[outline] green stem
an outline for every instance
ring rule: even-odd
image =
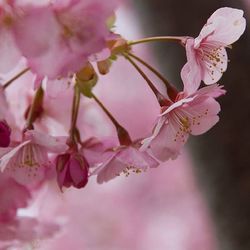
[[[153,83],[140,68],[134,61],[135,60],[131,59],[129,55],[125,53],[123,53],[123,55],[134,67],[144,79],[147,83],[148,85],[155,95],[158,101],[161,106],[166,106],[166,101],[169,102],[166,99],[158,90],[154,85]]]
[[[133,142],[132,141],[130,137],[129,134],[126,129],[122,127],[119,123],[108,110],[98,98],[92,93],[92,97],[105,113],[107,115],[114,125],[117,131],[118,138],[121,145],[129,145]]]
[[[178,92],[176,88],[168,82],[166,78],[159,72],[154,68],[142,59],[139,57],[133,54],[134,53],[127,52],[128,55],[136,60],[142,64],[146,67],[153,73],[163,82],[166,87],[168,95],[171,99],[171,100],[175,99],[176,96]]]
[[[128,45],[130,46],[138,44],[146,43],[151,42],[165,41],[169,42],[170,41],[181,42],[183,43],[186,39],[188,37],[180,36],[159,36],[157,37],[153,37],[145,38],[137,40],[132,41],[128,41]]]
[[[76,85],[74,89],[74,93],[72,105],[71,122],[70,135],[70,139],[71,143],[75,144],[76,142],[75,134],[77,129],[76,127],[78,115],[80,104],[80,94],[81,94],[79,89],[77,85]]]
[[[13,82],[19,78],[31,69],[27,68],[23,70],[8,81],[7,82],[3,84],[3,89],[5,89]]]
[[[41,86],[37,89],[37,90],[32,103],[29,111],[27,121],[26,128],[29,129],[33,129],[33,124],[37,118],[37,113],[42,106],[43,99],[44,93],[44,92]]]

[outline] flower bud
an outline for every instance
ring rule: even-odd
[[[111,61],[108,59],[105,60],[97,62],[97,64],[98,70],[100,74],[105,75],[109,73],[111,65]]]
[[[87,184],[88,180],[88,173],[89,165],[85,158],[80,154],[76,153],[67,153],[59,155],[58,155],[56,159],[56,163],[57,179],[60,190],[63,186],[69,188],[67,187],[73,186],[78,189],[82,188]]]
[[[76,82],[79,89],[81,93],[85,96],[89,98],[92,98],[92,91],[93,87],[97,84],[98,78],[98,77],[93,67],[89,62],[83,69],[76,74]]]
[[[0,147],[8,147],[10,143],[10,137],[11,131],[9,127],[5,121],[0,121]]]

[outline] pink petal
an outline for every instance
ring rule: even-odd
[[[70,62],[70,59],[65,56],[63,44],[62,45],[60,41],[61,37],[60,31],[60,27],[50,6],[45,6],[43,7],[35,8],[34,6],[31,10],[28,6],[25,10],[24,8],[25,14],[15,25],[14,28],[14,33],[16,40],[17,44],[22,52],[23,55],[27,58],[28,64],[32,71],[42,77],[46,75],[51,78],[57,78],[61,73],[63,64],[68,63],[67,58]]]
[[[145,139],[141,142],[142,145],[140,149],[141,151],[145,151],[150,145],[152,141],[159,133],[162,127],[164,126],[165,122],[165,117],[161,116],[158,120],[155,127],[154,127],[153,131],[152,136],[149,137]]]
[[[38,7],[30,6],[23,9],[25,14],[15,23],[14,28],[14,33],[16,40],[17,44],[25,57],[30,58],[36,58],[41,56],[45,54],[52,49],[54,45],[58,42],[59,33],[60,29],[59,25],[50,6]]]
[[[55,98],[63,92],[69,89],[70,83],[71,85],[71,79],[67,78],[61,78],[63,79],[49,80],[47,81],[46,86],[46,91],[49,97],[54,98]]]
[[[173,122],[171,118],[166,121],[166,124],[162,127],[160,132],[152,142],[150,147],[153,154],[156,158],[162,161],[165,161],[171,159],[176,159],[179,154],[181,149],[186,142],[190,134],[182,132],[180,134],[180,127],[177,126],[175,122]]]
[[[15,68],[15,67],[21,59],[21,54],[16,45],[13,38],[11,33],[8,29],[0,27],[0,53],[1,57],[0,64],[0,73],[2,73],[4,74],[9,72]]]
[[[216,98],[220,96],[225,94],[226,92],[227,91],[222,88],[225,87],[217,84],[215,84],[201,88],[193,95],[194,97],[201,96],[211,97]]]
[[[106,182],[118,176],[123,172],[123,173],[128,174],[130,170],[134,171],[138,170],[140,171],[144,171],[148,169],[149,168],[154,168],[156,167],[160,164],[146,152],[142,152],[140,151],[136,148],[132,146],[128,146],[130,147],[125,147],[118,149],[119,151],[115,153],[114,154],[108,161],[98,168],[97,173],[97,182],[100,184],[104,182]]]
[[[113,153],[112,148],[116,147],[116,141],[113,137],[107,138],[100,140],[94,137],[91,137],[91,138],[85,141],[83,146],[81,150],[86,158],[90,166],[90,167],[94,167],[102,163],[107,161]]]
[[[106,48],[104,48],[101,52],[94,54],[89,57],[89,59],[91,62],[95,62],[102,61],[107,59],[111,56],[111,52],[110,49]]]
[[[119,160],[124,162],[126,166],[130,166],[144,171],[148,169],[149,168],[154,168],[158,166],[159,165],[157,161],[152,158],[147,152],[142,152],[140,151],[136,148],[132,147],[128,147],[127,149],[122,151],[117,157]]]
[[[189,106],[185,107],[185,111],[190,114],[191,114],[191,117],[189,117],[191,125],[190,127],[191,131],[191,134],[195,135],[199,135],[204,133],[208,131],[210,129],[219,121],[219,117],[217,115],[220,111],[220,106],[218,102],[215,99],[211,98],[207,98],[203,99],[203,97],[200,103],[198,99],[197,101]]]
[[[208,85],[213,84],[219,81],[225,71],[226,71],[228,63],[228,58],[226,50],[224,47],[221,47],[215,48],[215,52],[212,51],[214,47],[211,47],[210,52],[210,58],[205,58],[201,61],[202,71],[202,80]]]
[[[238,40],[245,30],[246,26],[246,20],[243,16],[244,12],[242,11],[243,10],[226,7],[216,10],[208,20],[208,24],[209,26],[213,22],[216,27],[212,35],[207,38],[207,41],[215,41],[220,42],[226,45],[229,45],[233,43]]]
[[[192,96],[184,98],[183,98],[179,100],[174,103],[163,112],[160,116],[163,116],[169,113],[175,109],[177,109],[177,108],[182,106],[184,104],[192,102],[194,99],[194,97]]]
[[[8,148],[4,149],[9,153],[4,154],[0,159],[0,170],[3,171],[4,171],[7,166],[7,165],[11,159],[15,156],[20,149],[29,143],[31,142],[27,140],[27,141],[24,142],[18,145],[17,147],[13,148]]]
[[[87,184],[88,180],[88,165],[86,161],[83,158],[78,160],[77,157],[81,157],[79,156],[74,156],[73,158],[72,156],[69,165],[69,169],[72,180],[74,187],[78,188],[82,188],[83,187]]]
[[[69,164],[70,154],[65,154],[57,156],[56,160],[57,174],[57,181],[60,189],[62,190],[63,186],[67,186],[66,187],[70,186],[71,183],[69,171]]]
[[[194,48],[194,40],[193,38],[187,40],[186,46],[187,62],[184,66],[181,71],[181,77],[184,84],[184,92],[189,95],[193,93],[199,88],[201,81],[201,67],[199,63],[199,58],[197,58],[195,49]]]
[[[47,151],[42,147],[28,143],[23,146],[11,157],[12,151],[16,151],[15,147],[11,152],[4,156],[1,160],[5,157],[8,158],[8,162],[5,166],[4,173],[9,176],[15,179],[19,183],[26,186],[33,188],[37,187],[47,178],[46,174],[51,163],[50,163],[48,158]]]
[[[119,152],[115,154],[114,154],[112,158],[111,158],[107,161],[99,168],[97,177],[97,181],[100,185],[101,184],[104,182],[106,182],[118,176],[126,167],[124,164],[124,162],[122,162],[116,157]]]
[[[36,90],[41,86],[44,79],[44,77],[43,76],[35,75],[34,78],[33,82],[34,80],[34,90]]]
[[[66,137],[60,137],[58,136],[56,137],[33,130],[30,130],[25,133],[25,135],[29,138],[31,138],[32,142],[39,145],[44,147],[45,148],[49,151],[55,153],[60,153],[66,151],[68,147],[66,144]]]

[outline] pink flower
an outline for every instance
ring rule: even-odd
[[[121,146],[113,149],[113,151],[107,152],[112,155],[99,167],[95,170],[93,174],[97,174],[97,183],[101,184],[110,180],[118,176],[123,173],[127,176],[132,172],[136,173],[140,173],[147,170],[149,168],[155,168],[160,164],[146,152],[139,151],[137,145],[133,144],[129,146]]]
[[[8,147],[10,143],[10,137],[11,131],[9,127],[5,121],[0,121],[0,147]]]
[[[83,142],[81,149],[81,151],[85,156],[90,166],[90,168],[99,166],[100,164],[108,159],[112,153],[110,150],[111,148],[115,147],[116,143],[116,141],[114,137],[108,137],[101,140],[98,139],[94,137],[92,137]]]
[[[59,138],[54,137],[34,131],[27,131],[24,136],[24,140],[15,146],[7,148],[1,149],[0,154],[0,170],[5,174],[12,177],[19,183],[26,186],[37,186],[46,179],[46,175],[51,165],[48,155],[48,153],[59,153],[65,151],[67,148],[66,144]]]
[[[217,82],[221,77],[223,73],[227,68],[228,59],[226,50],[225,48],[230,46],[233,43],[238,40],[243,33],[246,27],[246,21],[243,16],[243,12],[242,10],[225,7],[216,10],[208,20],[206,24],[202,29],[198,37],[188,39],[186,43],[187,58],[187,62],[182,71],[182,78],[189,78],[189,82],[194,86],[190,90],[194,93],[198,88],[202,79],[208,85]]]
[[[14,21],[14,17],[10,7],[7,3],[3,2],[5,3],[0,3],[0,53],[1,57],[0,64],[0,73],[4,74],[10,72],[17,65],[21,58],[21,54],[17,47],[15,43],[14,36],[13,38],[11,27]]]
[[[88,173],[89,165],[84,156],[78,153],[65,153],[65,154],[58,155],[56,159],[57,179],[60,188],[61,190],[63,186],[69,188],[67,187],[73,186],[78,189],[82,188],[87,184],[88,180]]]
[[[188,95],[183,92],[179,93],[175,101],[168,107],[164,107],[163,111],[153,131],[152,136],[144,140],[141,150],[145,150],[149,147],[153,155],[159,160],[164,161],[177,158],[182,147],[186,142],[190,134],[195,135],[199,135],[205,133],[219,121],[218,113],[220,112],[220,104],[214,99],[226,93],[219,85],[215,84],[207,87],[201,88],[192,95]]]
[[[112,15],[116,5],[115,1],[89,0],[85,1],[75,0],[66,1],[56,1],[52,4],[40,6],[26,5],[22,6],[23,15],[19,17],[18,21],[13,25],[13,29],[17,45],[23,54],[28,59],[28,64],[34,72],[41,76],[47,76],[53,79],[63,76],[67,76],[71,72],[75,72],[81,69],[88,60],[89,56],[100,51],[106,47],[106,37],[110,34],[106,23],[108,18]]]

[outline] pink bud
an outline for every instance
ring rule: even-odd
[[[73,186],[78,189],[82,188],[87,184],[88,180],[88,173],[89,165],[85,158],[80,154],[76,153],[66,153],[57,156],[56,160],[57,180],[60,188],[61,190],[63,186],[69,188],[67,187]]]
[[[5,121],[0,121],[0,147],[8,147],[10,143],[10,136],[11,132],[10,128]]]

